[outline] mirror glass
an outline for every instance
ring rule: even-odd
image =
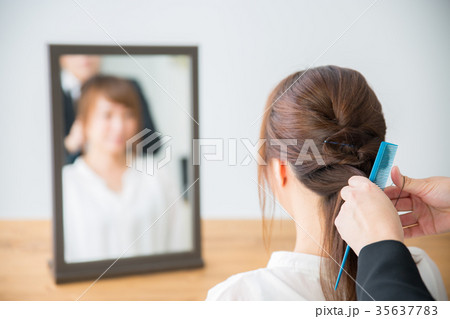
[[[64,54],[59,57],[59,80],[60,84],[62,141],[64,151],[61,175],[62,195],[62,216],[65,263],[73,263],[191,251],[195,247],[192,197],[185,191],[193,181],[193,174],[190,169],[193,119],[189,116],[192,106],[192,65],[191,56],[181,54],[123,55]]]

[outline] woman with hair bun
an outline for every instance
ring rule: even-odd
[[[347,185],[349,177],[356,175],[368,177],[374,163],[380,143],[385,140],[386,126],[381,104],[363,76],[355,70],[333,66],[324,66],[294,73],[285,78],[277,85],[268,98],[259,137],[266,141],[260,149],[260,154],[265,163],[258,163],[259,196],[263,214],[263,233],[265,244],[267,230],[264,223],[267,199],[277,201],[296,223],[296,239],[294,251],[274,251],[266,267],[234,275],[209,290],[206,300],[356,300],[355,282],[357,267],[357,256],[351,251],[344,268],[344,273],[335,292],[334,287],[346,246],[336,229],[334,222],[343,202],[340,196],[340,190]],[[411,247],[410,251],[417,265],[423,280],[435,300],[446,300],[447,296],[438,268],[422,249]],[[311,142],[320,154],[320,161],[313,155],[299,163],[304,145]],[[290,143],[281,148],[279,140],[296,140],[295,146]]]

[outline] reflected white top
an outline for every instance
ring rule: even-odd
[[[134,168],[127,168],[122,178],[122,190],[119,194],[108,188],[104,180],[93,171],[82,158],[78,157],[73,164],[64,166],[63,171],[63,213],[65,262],[78,262],[118,258],[124,251],[129,249],[122,257],[184,251],[193,249],[192,222],[192,215],[187,204],[183,203],[183,198],[176,199],[180,196],[175,187],[176,183],[168,177],[164,170],[156,170],[153,175],[138,171]],[[143,233],[139,240],[135,240]]]
[[[233,275],[224,281],[218,284],[209,290],[206,299],[207,301],[220,300],[284,301],[288,301],[295,300],[300,301],[309,300],[320,301],[325,300],[320,284],[319,271],[320,261],[321,257],[313,255],[287,251],[274,251],[266,267]],[[415,247],[408,247],[417,265],[422,278],[431,294],[437,300],[447,300],[447,296],[441,275],[436,265],[423,250]]]

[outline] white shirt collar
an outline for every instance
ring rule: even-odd
[[[71,96],[74,100],[78,99],[81,93],[81,83],[73,74],[68,71],[63,69],[61,72],[61,85],[64,92],[70,93]]]
[[[273,251],[266,268],[271,268],[284,267],[293,268],[296,270],[312,270],[314,273],[319,272],[320,266],[320,262],[322,257],[314,255],[289,251]]]
[[[83,174],[88,178],[94,183],[100,184],[103,188],[107,192],[114,197],[119,198],[123,198],[130,195],[130,188],[134,187],[134,183],[130,180],[132,179],[133,169],[129,168],[126,169],[122,177],[122,191],[118,193],[110,189],[107,185],[106,181],[101,178],[85,161],[82,156],[78,156],[72,165],[77,168]]]

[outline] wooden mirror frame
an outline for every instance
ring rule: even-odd
[[[198,123],[198,47],[194,46],[120,46],[86,45],[68,45],[48,44],[48,51],[50,60],[51,82],[51,118],[53,173],[52,180],[53,202],[53,259],[49,261],[56,284],[84,280],[133,274],[159,271],[200,267],[204,266],[201,254],[200,203],[199,193],[200,189],[199,179],[199,165],[193,165],[189,168],[192,172],[193,180],[188,183],[189,185],[194,181],[198,180],[189,191],[193,191],[190,197],[192,201],[193,227],[193,250],[188,252],[174,253],[121,258],[87,262],[65,263],[64,256],[63,213],[62,192],[62,168],[64,164],[63,129],[64,110],[61,106],[63,98],[60,86],[60,71],[59,56],[67,54],[118,55],[170,55],[188,55],[191,59],[191,99],[192,103],[191,116]],[[191,133],[193,139],[198,139],[199,133],[198,125],[192,120]],[[190,159],[198,150],[193,150],[194,144],[191,148]]]

